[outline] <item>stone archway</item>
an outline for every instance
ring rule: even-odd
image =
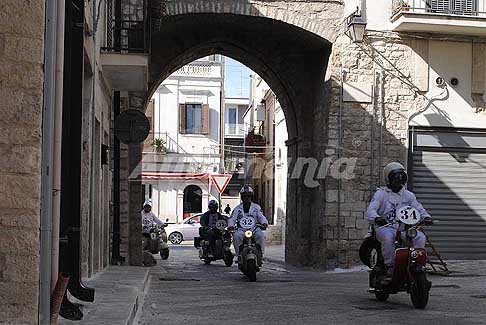
[[[297,158],[318,158],[322,156],[316,144],[325,142],[321,125],[327,125],[327,109],[324,82],[326,70],[332,46],[330,41],[296,26],[274,19],[246,15],[206,13],[163,16],[157,30],[152,32],[149,74],[149,98],[163,80],[182,66],[200,57],[215,54],[222,54],[242,62],[263,77],[278,97],[286,117],[289,137],[288,146],[289,170],[293,169]],[[317,188],[305,187],[303,178],[288,179],[287,209],[286,258],[287,263],[297,265],[310,265],[323,264],[319,260],[326,245],[319,242],[317,229],[319,222],[315,215],[323,210],[325,203],[325,193]]]

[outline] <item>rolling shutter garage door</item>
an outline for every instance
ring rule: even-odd
[[[442,257],[446,259],[486,259],[486,134],[457,132],[412,131],[413,147],[409,163],[411,170],[411,186],[418,199],[433,217],[440,221],[426,229],[428,235]]]

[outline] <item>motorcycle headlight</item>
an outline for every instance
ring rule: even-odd
[[[415,238],[417,235],[417,230],[415,228],[411,228],[407,230],[407,236],[410,238]]]
[[[246,230],[244,234],[246,238],[251,238],[253,234],[251,230]]]
[[[417,259],[419,254],[417,251],[413,251],[411,252],[411,256],[413,259]]]

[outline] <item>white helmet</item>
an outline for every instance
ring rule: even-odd
[[[392,172],[399,171],[403,172],[407,178],[408,176],[405,169],[405,167],[400,163],[396,162],[392,162],[388,164],[384,167],[383,175],[386,182],[390,181],[389,180],[389,176]]]

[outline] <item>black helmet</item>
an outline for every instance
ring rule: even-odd
[[[218,207],[219,205],[218,201],[215,199],[211,199],[208,203],[208,207],[214,206]]]
[[[240,192],[240,196],[242,196],[247,195],[252,196],[254,195],[254,191],[252,187],[249,185],[245,185],[241,188]]]

